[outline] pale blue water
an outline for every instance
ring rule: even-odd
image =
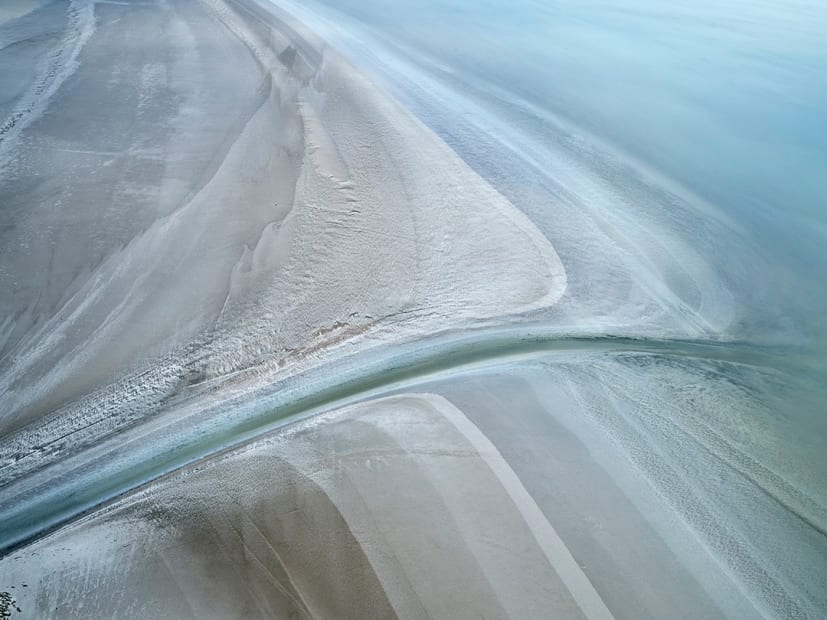
[[[765,255],[768,265],[755,265],[753,274],[730,274],[730,287],[739,290],[738,302],[749,308],[734,335],[738,338],[811,345],[814,338],[823,351],[827,310],[827,45],[827,3],[796,0],[790,2],[626,1],[508,1],[432,0],[426,1],[348,0],[310,4],[306,15],[327,16],[327,35],[362,68],[369,69],[470,163],[525,211],[537,207],[513,187],[521,165],[507,160],[495,143],[484,147],[484,136],[462,124],[477,113],[466,108],[468,100],[493,113],[502,133],[520,130],[539,146],[562,141],[559,133],[543,115],[567,122],[573,135],[586,134],[707,202],[743,227],[746,239]],[[421,76],[434,80],[446,90],[438,99]],[[738,257],[718,256],[722,271]],[[565,261],[565,241],[553,239]],[[543,162],[553,169],[553,157]]]

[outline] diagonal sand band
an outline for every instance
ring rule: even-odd
[[[228,617],[355,617],[452,618],[499,617],[607,620],[612,617],[573,559],[501,456],[461,412],[442,397],[407,393],[333,411],[276,432],[244,448],[201,463],[160,480],[0,561],[0,582],[23,581],[31,586],[18,595],[19,604],[40,617],[114,616],[223,618]]]
[[[429,401],[453,424],[478,451],[481,457],[492,470],[504,488],[510,495],[549,561],[587,618],[591,620],[612,620],[613,616],[562,540],[526,489],[514,471],[507,463],[491,441],[458,409],[445,399],[437,395],[419,394],[418,397]]]
[[[426,408],[430,413],[446,418],[475,450],[478,456],[492,472],[521,515],[546,558],[586,618],[590,620],[612,620],[613,616],[564,543],[511,468],[493,444],[463,413],[446,399],[436,394],[415,393],[384,398],[351,408],[354,412],[380,426],[404,446],[410,444],[410,440],[392,420],[393,417],[405,418],[412,408]],[[365,416],[366,412],[379,409],[385,412],[385,422],[377,421],[375,416]],[[468,483],[473,485],[474,479],[469,477]],[[376,571],[381,578],[382,572]]]

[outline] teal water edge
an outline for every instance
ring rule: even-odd
[[[205,409],[184,418],[166,414],[162,427],[130,429],[108,441],[7,486],[0,507],[0,518],[5,526],[0,534],[0,553],[5,554],[108,501],[183,466],[249,441],[288,423],[336,407],[372,398],[429,380],[480,368],[551,356],[610,355],[635,354],[665,356],[689,363],[695,358],[762,368],[771,367],[779,356],[774,350],[730,344],[664,341],[613,337],[565,337],[554,329],[530,328],[495,329],[443,336],[335,362],[281,382],[256,398],[245,397],[242,402],[222,403],[219,414]]]

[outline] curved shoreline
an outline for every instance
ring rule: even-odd
[[[509,361],[559,354],[650,354],[770,365],[774,357],[762,350],[717,343],[682,342],[610,337],[563,337],[553,329],[535,327],[497,328],[471,334],[436,337],[434,342],[419,341],[392,347],[392,353],[368,360],[363,352],[285,379],[270,387],[265,394],[238,396],[229,401],[220,401],[204,411],[199,403],[184,403],[181,410],[135,427],[88,450],[87,463],[82,452],[46,468],[31,470],[31,478],[13,475],[3,491],[15,494],[0,505],[0,520],[6,524],[0,543],[0,554],[4,554],[144,484],[197,461],[230,450],[289,423],[325,411],[409,387],[430,378],[449,375],[479,366],[500,365]],[[137,452],[121,454],[117,451],[135,443]],[[68,478],[55,489],[56,476]],[[94,478],[73,475],[85,471]],[[223,411],[223,418],[210,411]]]
[[[522,184],[521,160],[543,177],[543,161],[555,162],[559,192],[560,203],[519,211],[509,199],[425,124],[302,25],[261,0],[174,0],[158,3],[93,3],[99,26],[49,114],[31,124],[34,140],[7,187],[23,232],[0,231],[0,288],[14,291],[1,300],[0,342],[10,337],[11,353],[0,357],[0,429],[11,430],[0,441],[0,557],[159,481],[283,432],[288,425],[335,409],[438,384],[472,404],[466,415],[493,415],[495,449],[528,446],[531,415],[546,421],[531,428],[550,439],[557,406],[605,434],[627,467],[669,508],[661,514],[687,536],[660,532],[680,568],[705,566],[769,615],[803,616],[818,606],[819,557],[827,551],[827,497],[815,470],[800,463],[819,462],[818,423],[796,427],[793,406],[817,402],[804,388],[817,384],[822,360],[797,357],[798,349],[731,341],[742,309],[733,283],[752,254],[739,247],[717,254],[730,240],[719,220],[685,220],[667,191],[619,187],[617,178],[585,173],[540,139],[508,144],[508,134],[475,135],[483,106],[457,122],[492,160],[513,149],[514,186]],[[527,374],[538,371],[538,382],[489,392],[486,379]],[[122,107],[87,115],[89,84]],[[599,542],[605,534],[574,499],[582,514],[573,520]],[[547,476],[571,477],[585,487],[598,479],[564,467]],[[551,462],[538,457],[518,474],[527,489],[536,469]],[[120,44],[130,32],[149,61]],[[608,551],[589,559],[621,571]],[[27,190],[31,164],[46,181]],[[87,131],[73,134],[66,118],[85,122]],[[126,221],[142,205],[149,209],[146,220]],[[584,430],[583,452],[600,444]],[[623,500],[633,504],[642,497],[633,485]],[[672,577],[655,577],[647,586],[664,587]],[[543,407],[527,406],[534,389]],[[532,447],[541,458],[554,443]],[[636,192],[652,202],[636,209]]]

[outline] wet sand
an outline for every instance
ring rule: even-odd
[[[0,427],[6,434],[43,421],[39,435],[98,428],[100,437],[157,412],[195,384],[247,377],[262,384],[287,368],[290,373],[331,356],[345,343],[384,342],[552,305],[565,291],[565,273],[553,248],[529,220],[492,189],[429,130],[312,35],[252,2],[95,3],[77,0],[69,6],[49,6],[55,20],[69,16],[54,53],[56,66],[17,98],[18,118],[4,135],[0,148],[7,159],[0,184],[5,226],[0,235],[2,305],[0,387],[5,407]]]
[[[687,230],[725,244],[733,224],[710,214],[640,216],[665,193],[619,194],[558,153],[534,153],[555,162],[570,197],[586,198],[582,211],[564,202],[547,206],[542,232],[411,114],[296,20],[264,0],[75,1],[48,5],[0,27],[0,266],[0,511],[5,548],[39,538],[0,560],[0,590],[15,584],[18,602],[39,616],[248,617],[546,617],[816,617],[827,604],[824,486],[801,462],[820,462],[821,437],[786,423],[776,403],[797,391],[796,378],[773,369],[772,351],[718,346],[743,310],[705,248]],[[776,446],[796,445],[796,461]],[[612,328],[635,337],[612,339]]]
[[[0,563],[0,583],[25,582],[30,587],[18,595],[19,604],[39,617],[78,617],[104,615],[154,617],[407,617],[519,617],[612,618],[602,601],[502,458],[460,411],[440,397],[414,394],[388,398],[319,416],[236,452],[167,478],[19,552]],[[105,588],[89,589],[89,583],[106,582]]]

